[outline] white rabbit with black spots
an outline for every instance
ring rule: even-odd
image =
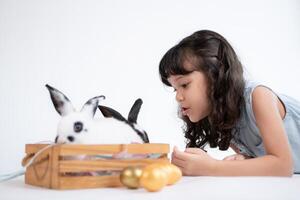
[[[55,141],[56,143],[67,144],[119,144],[142,143],[150,143],[146,132],[139,127],[136,122],[140,108],[142,104],[142,99],[137,99],[129,112],[128,119],[126,119],[118,112],[111,108],[104,106],[98,106],[105,118],[95,119],[94,117],[99,101],[105,99],[103,95],[92,98],[85,103],[80,111],[76,111],[69,99],[60,91],[48,85],[46,85],[50,93],[51,98],[55,108],[62,117],[57,128],[57,135]]]

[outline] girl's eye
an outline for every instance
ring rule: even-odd
[[[183,88],[184,89],[188,87],[190,83],[186,83],[182,84],[179,84],[177,89],[175,88],[173,88],[173,92],[176,92],[178,88]]]
[[[179,85],[183,88],[187,88],[187,87],[189,84],[190,83],[187,83]]]

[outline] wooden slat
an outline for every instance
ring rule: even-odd
[[[167,144],[124,144],[120,145],[62,145],[61,147],[61,151],[60,155],[64,156],[69,155],[81,155],[79,154],[88,155],[111,154],[118,153],[126,150],[128,153],[139,154],[160,153],[169,153],[169,145]]]
[[[67,155],[78,155],[82,154],[87,155],[108,154],[112,154],[121,152],[122,151],[127,150],[128,153],[144,154],[153,153],[169,153],[169,145],[167,144],[152,143],[149,143],[145,144],[122,144],[100,145],[65,145],[67,144],[61,145],[56,145],[61,148],[60,153],[60,155],[64,156]],[[49,144],[26,144],[26,153],[28,154],[32,154],[43,148]]]
[[[54,146],[51,148],[52,150],[50,159],[51,163],[51,188],[59,189],[60,188],[59,173],[59,161],[60,147],[58,146]]]
[[[60,188],[58,189],[77,189],[90,188],[109,187],[117,187],[122,186],[121,182],[120,181],[119,176],[87,176],[83,177],[60,177]],[[99,197],[100,199],[102,198],[100,197]]]
[[[168,162],[170,161],[166,158],[163,158],[159,159],[136,159],[116,160],[61,160],[60,163],[59,168],[59,172],[85,172],[92,171],[111,170],[121,170],[126,167],[131,166],[144,166],[152,163],[163,162]]]

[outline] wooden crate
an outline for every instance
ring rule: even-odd
[[[167,156],[169,152],[169,144],[131,144],[109,145],[65,145],[56,145],[47,149],[37,156],[33,164],[26,169],[25,178],[25,183],[31,185],[55,189],[79,189],[86,188],[109,187],[115,187],[122,186],[118,176],[124,168],[130,166],[144,166],[152,163],[169,161]],[[152,158],[130,158],[119,159],[113,158],[103,159],[103,156],[111,155],[125,151],[131,154],[138,154],[157,155]],[[23,165],[36,153],[48,144],[26,144],[26,156],[23,161]],[[114,174],[108,174],[98,173],[105,171],[114,171]],[[97,171],[96,175],[88,175],[83,172],[94,172]],[[99,159],[86,159],[88,156],[94,158],[101,158]],[[84,155],[85,159],[77,159],[81,156]]]

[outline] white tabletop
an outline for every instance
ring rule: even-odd
[[[233,199],[244,200],[248,199],[254,200],[261,199],[265,200],[284,199],[300,199],[300,175],[295,175],[291,178],[269,177],[184,177],[176,184],[172,186],[168,186],[158,192],[150,193],[143,189],[132,190],[120,187],[121,188],[103,188],[93,189],[71,190],[54,190],[37,187],[24,184],[24,177],[19,177],[12,180],[0,183],[0,199],[3,200],[18,199],[39,200],[70,199],[74,200],[81,199],[91,200],[95,199],[99,200],[116,199],[141,200],[154,199],[179,200],[187,199],[185,200],[195,199],[199,200],[208,199],[226,199],[235,200]]]

